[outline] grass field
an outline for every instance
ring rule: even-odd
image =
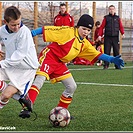
[[[73,100],[69,108],[70,113],[74,118],[67,127],[63,128],[55,128],[51,126],[49,122],[48,117],[50,110],[56,106],[59,100],[60,96],[64,89],[63,85],[60,83],[55,84],[51,84],[48,82],[45,83],[34,105],[34,110],[37,114],[37,120],[33,121],[34,117],[33,113],[30,119],[22,119],[18,117],[21,107],[17,101],[11,99],[7,106],[0,110],[0,131],[4,130],[5,131],[133,131],[133,76],[133,72],[132,62],[128,62],[122,70],[115,70],[112,63],[108,70],[103,70],[102,67],[94,66],[76,66],[72,65],[68,66],[75,79],[77,83],[78,87],[74,95]],[[11,130],[2,128],[14,128],[15,128]]]

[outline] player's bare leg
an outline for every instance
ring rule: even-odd
[[[9,100],[10,97],[14,98],[14,99],[19,101],[19,102],[23,107],[23,109],[27,109],[27,110],[32,112],[32,107],[33,105],[31,101],[27,95],[23,96],[25,97],[20,98],[20,94],[14,92],[18,92],[18,90],[14,87],[9,85],[9,87],[6,82],[2,81],[0,81],[0,92],[3,92],[1,96],[0,102],[1,106],[0,108],[2,108],[9,102],[7,100],[3,101],[3,98],[4,100],[7,96]]]
[[[2,91],[0,98],[0,109],[2,109],[9,101],[9,100],[13,95],[13,94],[17,93],[18,90],[14,87],[9,85]]]

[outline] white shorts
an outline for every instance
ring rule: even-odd
[[[18,90],[19,95],[20,93],[20,97],[22,97],[27,93],[31,86],[35,77],[36,71],[35,69],[28,69],[26,70],[22,69],[18,69],[11,67],[13,68],[8,68],[4,69],[0,68],[0,80],[9,81],[9,83],[8,84],[13,86],[17,88]]]

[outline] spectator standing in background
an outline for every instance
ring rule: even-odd
[[[96,49],[102,53],[104,53],[104,45],[103,47],[104,39],[104,34],[100,42],[98,39],[100,26],[101,25],[100,21],[96,21],[95,26],[96,28],[94,34],[94,45],[96,45]],[[97,66],[101,66],[102,64],[102,60],[98,60],[97,65]]]
[[[65,3],[61,3],[63,4],[60,4],[60,10],[57,16],[55,16],[54,21],[54,26],[68,26],[73,27],[74,25],[74,20],[72,16],[68,13],[67,12],[67,8]],[[67,63],[65,64],[67,65],[71,64],[69,63],[71,62]]]
[[[73,27],[74,25],[74,20],[72,16],[68,13],[67,12],[66,4],[65,3],[61,3],[63,4],[60,4],[60,10],[58,15],[56,17],[55,15],[54,22],[54,26],[68,26]]]
[[[121,20],[117,14],[116,16],[116,10],[114,5],[110,5],[109,8],[109,14],[105,16],[104,17],[104,18],[100,27],[99,32],[99,36],[98,38],[100,42],[103,34],[103,30],[105,27],[104,36],[104,53],[108,55],[110,55],[111,49],[112,46],[113,48],[113,56],[115,56],[119,55],[119,31],[120,31],[124,39],[124,28],[122,24]],[[108,69],[109,65],[109,62],[104,61],[104,69]],[[116,66],[115,64],[115,69],[120,69]]]

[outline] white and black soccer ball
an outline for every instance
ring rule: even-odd
[[[70,115],[69,111],[65,108],[61,107],[56,107],[54,108],[50,111],[49,118],[51,124],[55,127],[66,127],[70,122]]]

